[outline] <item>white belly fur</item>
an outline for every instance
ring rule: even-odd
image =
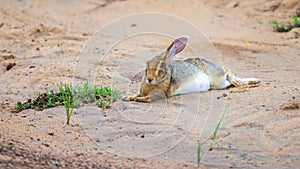
[[[194,74],[193,76],[192,76],[187,80],[183,82],[182,83],[179,87],[175,92],[174,95],[185,94],[199,92],[205,92],[209,90],[210,88],[210,84],[209,77],[205,74],[201,72],[201,73]]]

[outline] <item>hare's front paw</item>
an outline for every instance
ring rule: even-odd
[[[132,96],[123,96],[122,99],[124,101],[133,101],[134,100]]]
[[[124,101],[135,101],[136,98],[140,96],[140,94],[136,94],[132,96],[125,96],[121,99]]]
[[[121,99],[124,101],[129,101],[144,102],[149,103],[151,101],[150,96],[141,96],[141,94],[136,94],[132,96],[125,96]]]
[[[134,101],[139,102],[144,102],[149,103],[151,100],[149,94],[148,96],[138,97],[135,98]]]

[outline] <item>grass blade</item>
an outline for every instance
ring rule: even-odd
[[[219,127],[227,111],[228,107],[228,104],[227,106],[226,104],[225,109],[223,113],[216,126],[214,131],[212,140],[209,150],[210,152],[213,148],[213,145],[215,141],[217,133],[219,129]]]

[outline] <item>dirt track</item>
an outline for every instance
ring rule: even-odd
[[[1,1],[0,14],[0,37],[1,41],[0,54],[1,71],[0,78],[1,85],[0,96],[1,109],[0,120],[0,168],[50,168],[59,167],[93,168],[197,168],[197,140],[201,134],[199,128],[203,127],[203,116],[199,115],[190,130],[186,129],[172,128],[170,133],[178,133],[185,137],[175,147],[156,156],[148,158],[132,158],[119,156],[123,153],[110,153],[108,148],[103,149],[91,135],[85,134],[89,131],[88,124],[84,127],[80,110],[75,111],[78,116],[73,116],[70,126],[63,127],[65,120],[65,113],[62,107],[42,111],[28,110],[18,113],[13,112],[16,101],[25,101],[45,91],[53,89],[60,82],[71,84],[74,70],[78,64],[77,57],[88,40],[102,27],[112,21],[121,17],[139,12],[162,12],[182,17],[200,29],[210,40],[220,55],[219,62],[235,71],[241,76],[257,77],[262,80],[262,85],[254,88],[232,88],[220,91],[211,91],[200,95],[194,94],[184,97],[188,99],[199,97],[208,102],[200,104],[205,113],[221,113],[224,103],[229,104],[228,112],[223,120],[213,151],[207,151],[210,142],[205,142],[200,168],[300,168],[300,161],[300,113],[299,109],[300,105],[300,55],[299,38],[294,37],[299,28],[287,33],[279,33],[272,31],[272,20],[287,21],[300,5],[299,0],[264,0],[259,2],[226,0],[222,1],[113,1],[38,1]],[[109,53],[107,57],[114,59],[93,64],[98,65],[97,78],[114,77],[113,72],[118,71],[117,63],[123,60],[130,60],[131,55],[144,48],[165,49],[172,39],[147,36],[151,41],[137,38],[127,43],[122,43]],[[110,111],[102,112],[111,126],[126,126],[111,135],[112,142],[104,142],[100,141],[101,145],[109,145],[125,138],[121,134],[139,137],[147,137],[163,129],[157,124],[172,122],[173,114],[165,114],[163,121],[139,128],[135,131],[124,121],[115,118],[121,108],[125,109],[122,101],[118,101]],[[186,103],[177,103],[181,96],[168,99],[168,108],[178,108]],[[137,110],[134,118],[148,117],[146,115],[137,113],[147,106],[137,103],[132,105]],[[122,70],[123,76],[129,80],[138,73],[131,70]],[[186,50],[179,58],[189,57],[190,51]],[[162,104],[155,102],[153,110],[159,109]],[[121,85],[121,91],[126,92],[127,85]],[[142,136],[140,131],[145,130],[147,134]],[[226,97],[222,97],[225,92]],[[101,84],[100,80],[96,83]]]

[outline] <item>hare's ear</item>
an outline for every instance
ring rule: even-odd
[[[180,52],[184,49],[189,40],[189,37],[187,36],[183,36],[179,38],[178,38],[175,40],[173,42],[168,48],[166,54],[167,54],[166,59],[171,60],[172,60],[175,55]]]

